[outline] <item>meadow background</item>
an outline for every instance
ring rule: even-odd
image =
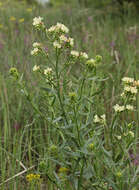
[[[138,145],[139,129],[139,96],[137,95],[134,105],[136,111],[119,116],[117,127],[133,127],[134,137],[132,141],[126,139],[122,133],[118,134],[119,128],[113,135],[121,136],[120,143],[116,141],[116,137],[114,137],[114,144],[112,149],[104,145],[104,136],[101,125],[95,127],[92,121],[95,114],[101,115],[105,113],[107,121],[107,126],[111,125],[114,113],[113,106],[119,102],[120,96],[122,90],[121,79],[124,77],[131,77],[139,81],[139,11],[137,3],[129,2],[125,1],[122,6],[116,1],[81,1],[71,0],[67,1],[53,0],[46,6],[42,6],[32,1],[16,1],[0,0],[0,189],[4,190],[35,189],[41,190],[46,189],[52,190],[56,189],[64,190],[75,189],[79,190],[84,189],[90,190],[91,189],[135,190],[139,189],[139,149]],[[94,79],[89,79],[95,81],[93,89],[94,93],[91,99],[87,101],[83,100],[82,116],[77,114],[77,118],[73,119],[73,123],[78,121],[83,123],[87,114],[89,125],[89,135],[90,140],[85,136],[88,144],[93,142],[94,149],[80,151],[77,153],[74,149],[74,145],[67,145],[65,132],[60,132],[54,125],[63,127],[62,130],[66,130],[63,126],[61,119],[62,116],[59,111],[58,103],[56,101],[55,110],[49,110],[48,101],[49,92],[41,91],[38,86],[44,87],[44,82],[40,83],[40,78],[31,70],[36,63],[50,64],[49,61],[42,57],[32,57],[30,53],[32,49],[32,45],[34,41],[39,41],[45,44],[46,50],[52,51],[50,46],[42,33],[35,31],[32,25],[33,18],[39,16],[43,17],[47,28],[60,22],[67,26],[70,30],[70,34],[75,40],[75,48],[79,51],[85,51],[90,57],[94,57],[99,54],[103,59],[102,64]],[[20,76],[24,80],[24,84],[27,88],[27,92],[35,104],[35,109],[25,95],[20,89],[16,81],[12,80],[9,72],[10,68],[17,68]],[[77,82],[80,77],[82,69],[78,65],[74,65],[71,73],[74,78],[75,88],[78,88]],[[90,150],[94,156],[89,160],[85,171],[83,171],[83,163],[81,158],[79,152],[86,156],[91,156]],[[43,113],[48,119],[51,115],[54,111],[53,122],[49,123],[39,113]],[[111,155],[114,148],[120,153],[121,148],[124,153],[124,158],[118,152],[114,158]],[[28,174],[38,175],[38,178],[31,180],[25,179]],[[72,152],[65,157],[67,146],[71,147]],[[88,106],[88,101],[93,101],[92,105],[93,109]],[[85,132],[85,123],[81,130]],[[89,94],[89,87],[84,93]],[[91,133],[91,126],[96,130]],[[66,106],[67,112],[72,109]],[[54,61],[53,54],[50,61]],[[94,170],[89,169],[95,166]],[[110,167],[112,170],[106,170]],[[75,140],[79,134],[75,136]],[[60,159],[57,154],[61,156]],[[102,167],[106,164],[106,167]]]

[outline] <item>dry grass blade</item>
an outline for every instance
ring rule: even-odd
[[[2,183],[0,185],[1,186],[6,183],[15,178],[21,175],[34,168],[36,166],[33,166],[29,168],[24,170],[21,172],[20,172],[13,176],[9,178]]]

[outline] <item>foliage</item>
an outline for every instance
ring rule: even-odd
[[[34,118],[36,118],[36,123],[41,120],[46,122],[49,136],[47,140],[47,146],[43,157],[40,157],[39,168],[40,174],[48,177],[50,184],[62,190],[67,189],[90,189],[94,187],[97,189],[104,189],[111,188],[116,190],[131,189],[137,186],[138,182],[138,177],[134,177],[138,170],[130,167],[132,163],[129,159],[129,152],[135,148],[136,139],[135,136],[138,132],[135,121],[121,120],[121,117],[127,117],[134,112],[134,106],[139,87],[139,81],[125,76],[122,80],[122,85],[123,91],[119,100],[121,105],[117,104],[113,106],[114,112],[112,112],[111,121],[107,121],[105,113],[98,114],[94,100],[102,93],[103,89],[100,83],[107,82],[107,78],[102,78],[99,71],[103,61],[100,55],[90,58],[87,53],[74,50],[74,39],[68,36],[69,30],[65,25],[58,23],[48,28],[45,27],[42,17],[34,17],[33,22],[34,28],[44,34],[44,38],[47,39],[47,44],[50,45],[48,50],[45,49],[45,43],[33,42],[33,49],[30,54],[34,56],[43,56],[47,64],[41,63],[34,64],[33,70],[35,77],[39,78],[38,88],[39,96],[34,94],[29,93],[21,74],[21,79],[15,68],[10,68],[10,74],[17,83],[19,89],[30,103],[34,111]],[[81,74],[72,71],[77,64]],[[100,164],[99,157],[103,158]],[[30,182],[34,176],[32,173]],[[44,106],[40,107],[40,102]]]
[[[136,87],[138,84],[138,76],[139,71],[138,64],[139,57],[138,52],[139,43],[138,36],[138,15],[135,16],[128,13],[121,18],[115,7],[109,7],[109,9],[90,9],[69,6],[60,8],[56,7],[46,8],[34,6],[30,4],[13,3],[5,1],[0,7],[0,57],[0,108],[1,112],[0,117],[0,138],[1,142],[0,149],[0,159],[1,183],[0,189],[24,189],[28,190],[43,189],[71,189],[95,189],[100,190],[105,189],[124,190],[122,189],[133,190],[138,189],[138,148],[139,120],[138,105],[139,101]],[[56,25],[61,26],[63,31],[70,31],[63,37],[59,37],[58,33],[48,33],[56,27],[49,28]],[[66,24],[68,29],[61,25],[57,24],[57,22]],[[34,20],[32,25],[32,21],[35,16],[40,18]],[[74,37],[74,41],[69,38],[70,36]],[[86,59],[80,59],[82,55]]]

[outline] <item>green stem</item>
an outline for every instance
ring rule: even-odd
[[[67,124],[68,124],[68,120],[65,112],[63,103],[61,98],[60,89],[60,77],[58,67],[59,57],[59,53],[57,48],[56,50],[56,65],[55,69],[56,71],[57,85],[57,93],[60,105],[61,109],[62,109],[62,113],[65,119],[66,123]]]
[[[83,158],[83,162],[80,175],[78,182],[78,190],[80,190],[82,180],[84,167],[85,161]]]
[[[75,120],[77,132],[79,145],[81,146],[80,133],[78,124],[76,111],[75,104],[73,108],[74,112]]]

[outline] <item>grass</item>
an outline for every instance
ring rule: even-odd
[[[139,80],[139,70],[138,66],[139,60],[139,33],[138,16],[129,11],[124,16],[111,6],[107,9],[103,8],[98,10],[94,9],[80,8],[76,6],[67,6],[60,8],[49,7],[49,8],[38,7],[31,5],[7,2],[3,2],[0,8],[0,84],[0,138],[1,142],[0,149],[0,190],[11,189],[15,190],[22,189],[50,189],[58,189],[62,190],[67,189],[75,189],[79,190],[84,189],[92,190],[90,189],[136,190],[139,188],[138,183],[139,160],[137,160],[138,151],[139,119],[138,109],[139,99],[138,94],[134,103],[135,111],[116,114],[113,108],[114,104],[127,104],[119,97],[124,88],[121,83],[121,79],[126,76]],[[33,17],[42,16],[47,28],[59,22],[61,22],[69,28],[70,34],[75,40],[75,49],[81,51],[86,51],[90,58],[94,57],[99,54],[103,57],[103,64],[96,70],[85,73],[86,69],[83,63],[79,63],[68,66],[60,76],[59,70],[63,67],[67,54],[55,59],[55,52],[43,32],[36,31],[32,26]],[[59,67],[53,67],[54,71],[55,81],[57,88],[51,91],[52,86],[46,83],[43,75],[31,71],[35,64],[40,64],[42,68],[52,67],[50,61],[54,64],[57,63]],[[42,56],[32,57],[30,53],[33,41],[39,41],[43,43],[50,53],[50,60]],[[99,115],[106,114],[106,123],[94,123],[95,114]],[[13,67],[17,68],[20,79],[16,80],[10,76],[9,71]],[[41,175],[41,179],[35,179],[29,182],[26,179],[26,175],[31,173]]]

